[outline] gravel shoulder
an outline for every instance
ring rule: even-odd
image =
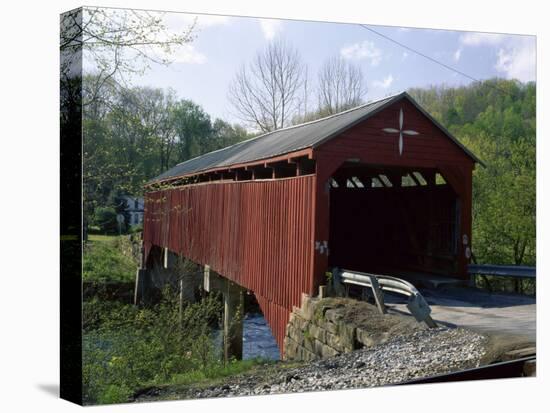
[[[280,362],[259,367],[251,372],[214,382],[182,386],[177,385],[144,389],[135,395],[134,401],[168,400],[242,396],[328,390],[362,388],[395,384],[418,378],[476,367],[493,361],[501,350],[495,349],[494,340],[484,334],[460,328],[441,327],[436,329],[427,329],[415,331],[395,337],[385,343],[366,349],[358,350],[327,359],[307,363],[296,363]]]

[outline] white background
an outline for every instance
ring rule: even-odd
[[[0,117],[0,259],[0,410],[6,412],[24,411],[57,412],[73,411],[81,408],[58,399],[59,327],[59,215],[58,36],[59,13],[83,5],[76,1],[38,2],[12,1],[3,3],[0,28],[2,32],[0,76]],[[313,411],[374,410],[440,412],[493,412],[548,411],[546,403],[549,385],[547,356],[548,316],[546,280],[548,241],[548,196],[544,184],[548,182],[548,165],[542,161],[548,156],[548,115],[548,81],[547,53],[549,46],[548,12],[543,1],[504,2],[500,1],[417,1],[396,0],[376,2],[341,0],[324,3],[317,1],[188,0],[184,2],[161,0],[103,0],[95,5],[268,17],[273,17],[481,31],[491,31],[537,35],[538,85],[537,103],[538,213],[538,377],[534,379],[512,379],[496,381],[395,387],[348,391],[210,400],[169,402],[139,405],[123,405],[92,408],[99,411],[208,411],[212,410],[276,412]]]

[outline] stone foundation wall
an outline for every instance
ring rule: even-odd
[[[393,314],[380,314],[375,306],[368,303],[347,298],[313,298],[303,294],[301,308],[295,308],[291,314],[284,343],[284,360],[291,360],[310,361],[329,357],[385,342],[392,336],[400,333],[405,330],[409,331],[423,327],[407,318]]]

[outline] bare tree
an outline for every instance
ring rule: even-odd
[[[305,67],[302,85],[302,96],[299,102],[296,115],[292,118],[292,124],[297,124],[303,122],[308,115],[308,107],[310,95],[309,82],[308,68]]]
[[[248,65],[243,65],[236,75],[229,89],[228,98],[236,112],[237,117],[263,132],[276,130],[288,125],[298,109],[301,101],[301,90],[304,80],[304,66],[296,49],[295,49],[280,39],[269,44],[265,50],[258,52],[254,60]]]
[[[334,114],[358,105],[362,103],[363,98],[367,91],[362,71],[359,66],[347,61],[340,57],[335,57],[327,60],[320,70],[318,77],[318,98],[320,111],[326,114]]]
[[[194,22],[180,32],[172,32],[164,22],[164,13],[121,9],[96,8],[84,7],[62,14],[60,24],[61,80],[81,75],[83,65],[93,75],[94,82],[87,82],[88,89],[84,90],[83,104],[93,102],[96,92],[100,91],[106,82],[124,82],[124,75],[141,74],[149,68],[150,62],[165,65],[172,63],[171,56],[178,47],[193,40]]]

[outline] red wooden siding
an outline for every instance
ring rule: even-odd
[[[421,167],[435,167],[441,164],[453,164],[466,165],[473,168],[474,163],[457,144],[452,141],[432,122],[407,100],[403,99],[391,105],[382,111],[374,115],[365,122],[359,124],[349,129],[336,138],[321,145],[314,152],[314,157],[321,155],[336,159],[340,157],[360,157],[362,162],[381,165]],[[398,134],[385,132],[381,129],[388,128],[399,129],[399,112],[402,108],[404,116],[403,129],[418,131],[419,135],[413,136],[404,135],[403,153],[399,156],[398,141]]]
[[[201,265],[210,265],[211,269],[254,292],[271,327],[281,350],[288,318],[293,306],[299,306],[302,292],[312,293],[313,284],[312,272],[313,234],[313,206],[315,175],[273,180],[238,182],[216,182],[192,185],[147,193],[145,203],[144,232],[144,243],[146,257],[154,244],[182,255]]]
[[[466,234],[471,241],[471,181],[474,162],[466,153],[410,102],[406,99],[401,99],[371,117],[366,121],[350,128],[337,137],[322,144],[314,150],[313,155],[317,165],[317,172],[315,240],[322,241],[329,239],[329,191],[327,191],[327,182],[332,175],[346,160],[353,159],[358,160],[363,164],[397,167],[420,168],[437,168],[457,193],[461,203],[461,234]],[[328,255],[316,251],[314,268],[315,286],[322,284],[328,267]],[[403,154],[399,154],[398,142],[399,134],[383,132],[384,128],[399,128],[399,114],[401,108],[404,115],[403,129],[418,131],[419,135],[413,136],[404,135]],[[466,266],[468,261],[465,256],[465,245],[459,244],[459,275],[466,277]]]

